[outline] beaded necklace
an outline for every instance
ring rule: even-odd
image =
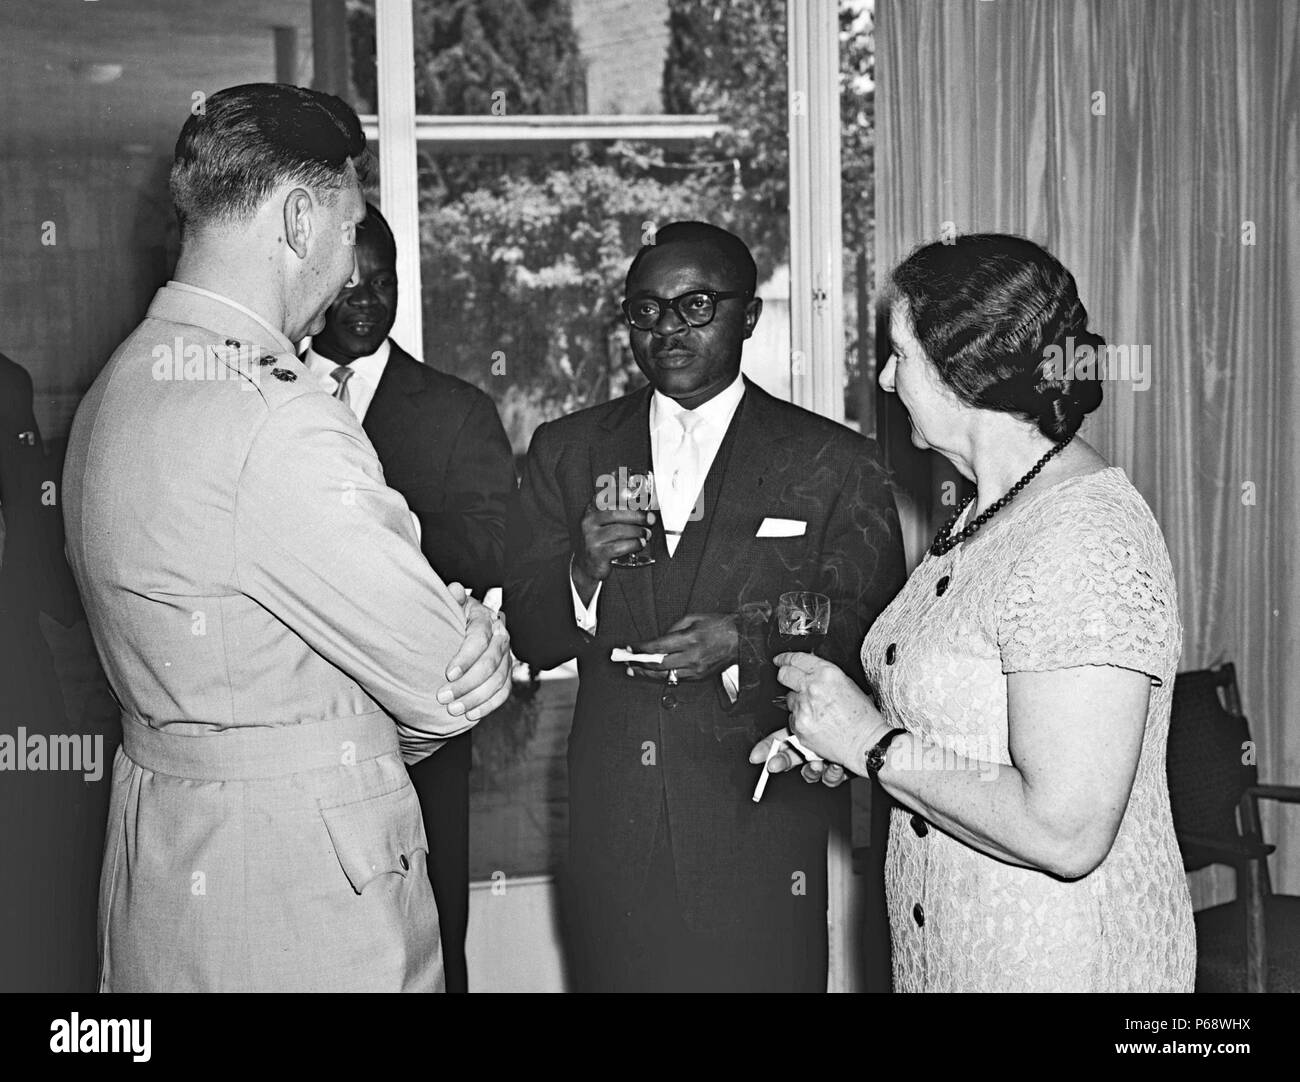
[[[972,536],[998,511],[1011,502],[1018,493],[1023,490],[1051,459],[1068,445],[1074,437],[1071,435],[1055,445],[1041,457],[1033,467],[1004,495],[955,535],[951,534],[952,528],[970,502],[976,497],[972,494],[962,501],[953,515],[937,534],[929,550],[932,556],[943,556],[958,544]]]

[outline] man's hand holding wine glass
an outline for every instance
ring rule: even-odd
[[[655,514],[648,502],[620,488],[619,498],[615,507],[601,507],[601,494],[594,495],[581,520],[582,548],[574,557],[571,570],[574,587],[585,604],[589,604],[599,584],[605,580],[618,560],[643,551],[649,542]]]

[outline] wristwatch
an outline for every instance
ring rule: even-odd
[[[865,755],[865,764],[868,777],[874,779],[884,765],[887,751],[893,740],[900,735],[909,732],[905,728],[897,727],[887,732]]]

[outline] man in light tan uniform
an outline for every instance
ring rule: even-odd
[[[336,97],[264,83],[218,91],[186,122],[177,145],[170,186],[182,226],[182,253],[172,281],[157,292],[144,321],[116,351],[79,407],[70,438],[64,481],[68,552],[107,676],[122,707],[123,743],[115,762],[99,907],[100,987],[106,990],[441,990],[443,981],[436,908],[425,868],[427,841],[405,763],[419,761],[505,700],[509,677],[508,635],[489,612],[431,572],[403,498],[387,486],[371,444],[347,407],[322,391],[295,355],[294,342],[321,327],[328,306],[356,269],[351,243],[365,209],[355,167],[366,149],[357,116]]]

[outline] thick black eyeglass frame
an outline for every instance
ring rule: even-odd
[[[695,289],[671,299],[645,294],[621,302],[621,307],[629,325],[634,328],[643,331],[652,330],[663,317],[669,308],[687,325],[693,327],[703,327],[709,325],[716,316],[718,301],[739,298],[752,299],[753,293],[746,291],[723,291]],[[712,304],[712,311],[708,318],[700,322],[695,322],[684,313],[681,306],[689,297],[708,296]],[[658,306],[659,310],[653,321],[647,326],[643,326],[634,321],[631,314],[631,305],[653,300]]]

